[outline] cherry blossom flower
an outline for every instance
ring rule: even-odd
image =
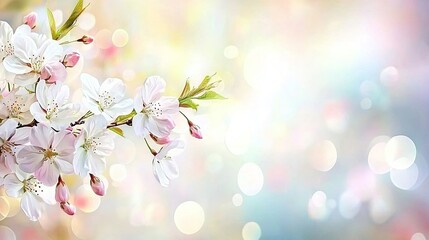
[[[114,144],[113,137],[110,132],[106,129],[107,125],[107,121],[101,116],[93,116],[86,121],[82,130],[76,141],[76,150],[74,154],[73,164],[75,173],[81,176],[85,176],[91,173],[98,175],[105,169],[106,162],[105,161],[105,157],[110,155],[114,148]]]
[[[189,129],[191,136],[195,137],[193,138],[201,139],[203,138],[202,133],[199,126],[188,120]]]
[[[38,101],[32,104],[30,108],[31,113],[37,121],[55,129],[59,130],[68,127],[71,122],[77,120],[80,107],[76,104],[71,103],[67,103],[69,96],[69,90],[68,86],[60,84],[55,84],[47,85],[44,81],[40,81],[37,85],[36,90],[36,97]]]
[[[62,64],[58,65],[63,55],[63,48],[57,41],[50,39],[45,35],[32,32],[27,34],[20,34],[14,37],[13,43],[14,49],[14,54],[6,57],[3,62],[6,70],[15,74],[16,74],[15,83],[20,86],[25,86],[36,82],[41,75],[42,69],[48,66],[56,66],[50,68],[56,71],[55,75],[62,76],[63,79],[57,79],[63,81],[67,72]],[[45,77],[49,77],[47,74]]]
[[[33,121],[33,117],[29,110],[31,105],[35,100],[34,94],[19,94],[15,89],[0,101],[0,119],[5,119],[9,118],[11,119],[15,119],[19,122],[24,125],[29,123]]]
[[[17,148],[28,142],[28,137],[31,128],[27,127],[18,129],[17,130],[18,122],[12,119],[7,119],[0,127],[0,178],[7,174],[15,171],[16,167],[16,156]]]
[[[82,74],[81,77],[83,93],[85,97],[84,102],[86,106],[90,111],[96,115],[103,115],[108,122],[115,120],[118,116],[127,114],[131,112],[133,103],[132,99],[125,98],[125,86],[122,80],[114,78],[109,78],[104,81],[100,87],[98,80],[92,76],[88,74]]]
[[[45,203],[50,203],[48,194],[50,190],[32,175],[23,173],[21,171],[17,171],[16,174],[8,174],[5,178],[3,182],[6,194],[10,197],[21,197],[21,207],[24,212],[31,221],[37,221],[40,217],[44,209]]]
[[[65,67],[74,67],[78,62],[80,58],[80,54],[77,52],[73,52],[68,54],[64,57],[63,63]]]
[[[181,140],[174,140],[169,143],[163,146],[160,150],[155,156],[152,162],[153,168],[153,173],[155,177],[158,181],[163,187],[168,187],[170,180],[177,178],[179,174],[178,168],[176,162],[171,158],[172,152],[184,147],[184,142]]]
[[[37,15],[37,13],[36,12],[32,12],[28,14],[29,15],[24,16],[23,21],[23,23],[27,25],[32,29],[36,27]]]
[[[106,191],[106,188],[104,182],[98,177],[92,174],[90,174],[90,185],[94,193],[100,196],[104,196]]]
[[[179,103],[177,98],[173,97],[160,97],[165,88],[166,82],[159,76],[152,76],[147,79],[142,87],[138,88],[138,92],[134,100],[134,108],[138,114],[133,119],[133,125],[136,135],[145,137],[150,133],[158,137],[163,137],[168,136],[175,125],[172,119],[172,115],[177,114],[179,110]]]
[[[17,154],[17,161],[20,169],[27,173],[34,173],[34,176],[44,184],[48,186],[56,185],[60,172],[68,174],[73,173],[72,161],[74,149],[74,136],[66,131],[55,132],[51,128],[39,123],[38,125],[32,128],[29,138],[30,144],[23,147]]]

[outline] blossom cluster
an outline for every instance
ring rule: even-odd
[[[33,221],[39,219],[46,204],[58,204],[65,213],[73,215],[77,209],[69,202],[70,192],[63,176],[69,174],[73,174],[83,177],[89,176],[91,186],[95,194],[102,196],[106,193],[106,184],[100,177],[106,167],[106,159],[114,150],[114,135],[124,136],[122,127],[132,127],[137,136],[144,138],[149,150],[153,155],[152,163],[154,176],[162,186],[167,187],[172,179],[177,178],[179,174],[177,164],[171,157],[172,150],[184,147],[184,140],[172,137],[171,132],[175,127],[174,116],[180,114],[184,116],[189,126],[190,135],[201,140],[202,134],[199,127],[190,120],[180,109],[185,108],[198,109],[195,100],[222,99],[224,97],[211,90],[218,85],[208,76],[196,87],[191,87],[188,81],[179,97],[163,96],[167,81],[158,76],[148,77],[138,89],[133,99],[126,96],[126,87],[123,81],[117,78],[108,78],[101,82],[92,75],[84,73],[80,75],[83,102],[75,103],[69,101],[70,89],[65,83],[68,68],[72,68],[79,62],[81,55],[77,52],[63,46],[67,44],[78,43],[90,44],[94,39],[84,36],[74,41],[61,42],[61,38],[67,35],[74,26],[78,17],[85,9],[83,2],[79,0],[69,19],[58,29],[48,8],[51,35],[36,32],[37,15],[33,12],[23,18],[23,24],[15,30],[6,22],[0,20],[0,183],[8,196],[20,198],[22,211]],[[161,146],[157,151],[150,146],[148,139]]]

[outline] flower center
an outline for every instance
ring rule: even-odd
[[[13,155],[15,154],[14,150],[15,144],[11,142],[5,141],[1,147],[0,148],[0,153],[2,152],[6,152],[12,155]]]
[[[114,102],[115,101],[115,97],[112,97],[108,91],[104,91],[99,94],[99,102],[98,102],[100,110],[103,111],[103,109],[109,108]]]
[[[0,51],[2,56],[3,54],[3,58],[2,61],[3,61],[5,57],[12,55],[14,52],[14,48],[12,44],[11,45],[10,41],[7,41],[6,44],[2,45],[0,45]]]
[[[52,103],[48,103],[46,111],[46,119],[56,118],[58,115],[59,107],[58,103],[57,103],[54,101],[50,102]]]
[[[30,66],[33,70],[34,72],[39,73],[41,72],[41,69],[43,65],[45,58],[46,57],[36,56],[33,53],[32,57],[29,58],[30,62]]]
[[[15,118],[19,118],[19,114],[23,111],[20,110],[26,105],[23,103],[19,103],[16,98],[15,98],[13,102],[12,103],[10,99],[7,103],[3,103],[7,108],[9,112],[10,117]],[[24,100],[23,97],[17,97],[20,98],[21,102]]]
[[[143,113],[149,116],[152,116],[159,117],[163,115],[163,109],[162,111],[161,106],[159,102],[153,103],[152,102],[146,105],[144,103],[144,106],[142,112]]]
[[[45,150],[43,154],[44,154],[44,160],[46,161],[50,161],[51,165],[52,164],[55,157],[56,156],[59,154],[57,153],[53,150],[52,149],[48,149],[46,150]]]
[[[30,178],[23,181],[24,187],[24,192],[25,192],[29,191],[38,196],[39,196],[40,193],[43,192],[42,186],[41,182],[36,179],[35,177],[31,176]]]
[[[86,151],[93,150],[91,151],[95,151],[97,150],[97,146],[101,145],[102,144],[98,141],[99,139],[100,138],[90,137],[88,138],[86,138],[84,144],[82,146]]]

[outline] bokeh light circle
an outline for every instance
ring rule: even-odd
[[[204,210],[199,204],[193,201],[189,201],[181,203],[176,209],[174,216],[174,221],[179,231],[185,234],[190,235],[195,233],[199,231],[203,225],[205,220]]]
[[[411,240],[426,240],[426,238],[424,234],[419,232],[415,233],[412,235]]]
[[[413,141],[407,136],[400,135],[392,137],[387,143],[386,146],[386,156],[387,160],[392,168],[401,169],[406,169],[411,166],[414,162],[416,158],[416,147]]]
[[[112,43],[117,47],[123,47],[127,44],[129,39],[128,32],[123,29],[119,29],[115,30],[112,36]]]
[[[368,163],[369,167],[372,171],[373,172],[377,174],[382,174],[386,173],[390,171],[390,166],[386,158],[386,143],[384,142],[379,142],[372,147],[368,155]]]
[[[393,184],[398,188],[404,190],[410,190],[416,183],[418,179],[419,171],[417,165],[413,164],[409,168],[405,169],[391,169],[390,174],[390,178]]]
[[[101,201],[99,196],[98,196],[94,193],[89,185],[86,184],[81,186],[76,190],[74,197],[74,202],[77,208],[84,212],[88,213],[93,212],[98,209],[99,206]]]
[[[127,176],[127,168],[122,164],[115,164],[111,165],[109,173],[110,173],[110,177],[111,177],[113,181],[118,182],[122,182]]]
[[[337,160],[337,151],[335,146],[332,142],[328,140],[323,141],[315,144],[312,149],[311,156],[311,164],[313,168],[319,171],[327,171],[331,170],[334,166]]]
[[[263,186],[264,181],[264,177],[261,169],[257,164],[253,163],[245,163],[239,170],[237,179],[238,181],[238,185],[241,191],[245,194],[249,196],[251,196],[255,195],[260,192]]]
[[[224,56],[229,59],[233,59],[238,57],[239,53],[239,51],[237,47],[232,45],[228,46],[224,49]]]
[[[242,236],[244,240],[256,240],[260,239],[261,235],[261,229],[258,223],[254,222],[249,222],[245,224],[242,230]]]
[[[241,194],[237,193],[233,195],[232,200],[233,205],[239,207],[237,206],[241,206],[243,202],[243,198]]]
[[[2,197],[4,196],[0,197],[0,221],[7,217],[9,213],[10,209],[9,201],[4,197]]]
[[[0,226],[0,239],[3,240],[16,240],[16,236],[13,230],[8,227],[4,226]]]

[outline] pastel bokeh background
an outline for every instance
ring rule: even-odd
[[[152,176],[151,157],[142,140],[133,136],[132,129],[125,129],[127,139],[116,138],[116,151],[109,159],[105,177],[109,182],[108,194],[102,198],[94,195],[87,184],[89,179],[66,178],[74,194],[72,201],[79,209],[74,217],[63,214],[58,206],[49,207],[46,215],[38,222],[30,222],[20,210],[18,200],[1,195],[0,200],[0,239],[314,239],[402,239],[423,240],[429,237],[429,190],[428,186],[429,102],[429,2],[420,0],[339,1],[281,0],[254,1],[202,0],[167,1],[158,0],[93,0],[69,38],[74,39],[86,34],[95,37],[94,44],[82,46],[75,44],[85,59],[69,73],[67,82],[75,91],[73,101],[81,98],[79,74],[83,72],[91,73],[99,78],[118,77],[126,81],[130,97],[147,76],[160,75],[167,80],[168,95],[178,96],[186,79],[196,84],[207,74],[223,80],[220,90],[229,100],[202,103],[198,112],[185,111],[201,127],[204,135],[203,141],[187,137],[187,148],[177,159],[181,176],[167,188],[161,187]],[[0,18],[15,27],[20,24],[24,15],[33,10],[39,13],[39,28],[45,25],[45,5],[50,7],[58,21],[67,17],[75,1],[47,1],[1,0],[0,5]],[[176,134],[187,134],[187,123],[178,116]]]

